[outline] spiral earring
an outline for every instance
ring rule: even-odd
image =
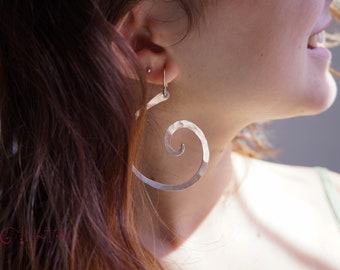
[[[173,134],[177,131],[181,129],[188,129],[192,131],[199,139],[201,143],[203,153],[202,158],[201,164],[198,170],[195,175],[185,182],[181,184],[174,185],[164,184],[153,180],[149,178],[144,175],[134,166],[132,166],[132,170],[136,177],[138,178],[146,184],[156,189],[167,191],[181,191],[187,189],[193,185],[204,175],[207,170],[210,156],[210,153],[207,140],[204,134],[200,128],[192,122],[186,120],[177,121],[169,126],[165,133],[164,140],[165,147],[168,153],[177,156],[181,156],[185,151],[185,145],[182,143],[180,149],[176,151],[172,146],[171,141]],[[147,111],[156,105],[169,99],[170,95],[168,91],[168,85],[166,79],[165,69],[164,68],[163,77],[163,88],[162,92],[158,94],[147,103],[146,107]],[[140,117],[140,109],[136,113],[136,118]]]

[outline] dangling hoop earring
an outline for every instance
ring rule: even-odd
[[[203,154],[201,164],[198,170],[195,175],[185,182],[181,184],[175,185],[163,184],[159,182],[153,180],[149,178],[144,175],[134,166],[132,166],[132,170],[136,177],[138,178],[146,184],[154,188],[165,191],[181,191],[187,189],[193,185],[204,175],[207,170],[210,157],[210,153],[207,140],[204,134],[200,128],[192,122],[186,120],[182,120],[176,122],[169,126],[165,133],[164,140],[165,147],[168,153],[176,156],[180,156],[184,153],[185,149],[185,145],[182,143],[180,149],[176,151],[172,146],[171,141],[173,134],[177,131],[181,129],[188,129],[192,131],[199,139],[201,143]],[[163,77],[163,87],[162,92],[158,94],[147,103],[147,111],[156,105],[169,99],[170,95],[168,91],[168,85],[166,79],[165,69],[164,68]],[[136,113],[136,118],[140,117],[140,109]]]

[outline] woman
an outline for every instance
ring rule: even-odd
[[[338,175],[324,170],[272,164],[246,157],[265,150],[260,132],[253,123],[302,115],[316,114],[327,109],[336,97],[336,86],[329,72],[330,53],[322,45],[322,33],[331,21],[330,0],[241,1],[223,0],[137,1],[38,1],[0,2],[1,162],[1,265],[3,269],[339,269],[340,234],[338,221],[333,217],[336,195],[328,203],[327,196],[340,188]]]

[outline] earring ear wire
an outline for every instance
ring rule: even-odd
[[[163,90],[162,92],[164,97],[167,97],[169,95],[168,90],[168,85],[166,81],[166,72],[164,68],[163,73]]]

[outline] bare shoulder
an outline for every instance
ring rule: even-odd
[[[340,174],[336,172],[329,170],[325,168],[311,167],[300,166],[277,163],[256,159],[244,157],[236,154],[234,158],[239,167],[247,168],[248,173],[251,177],[255,175],[259,178],[259,177],[265,181],[284,181],[286,185],[293,184],[297,187],[301,187],[306,188],[305,184],[310,186],[311,182],[320,181],[321,177],[321,168],[324,172],[324,173],[334,186],[337,191],[340,195]]]
[[[295,202],[308,202],[316,207],[325,207],[325,195],[323,191],[322,177],[319,168],[288,165],[276,163],[234,155],[233,158],[235,170],[238,178],[246,188],[261,197],[272,197],[273,200],[280,199],[284,201],[291,200]],[[338,173],[327,170],[323,173],[325,174],[339,194],[340,194],[340,176]],[[284,206],[287,202],[283,202]]]
[[[340,250],[340,236],[337,223],[326,195],[322,180],[322,176],[317,168],[279,164],[248,158],[235,156],[236,170],[243,171],[247,168],[244,174],[244,181],[241,186],[239,195],[247,206],[253,218],[260,226],[264,235],[269,235],[268,231],[284,240],[290,247],[289,252],[296,255],[298,249],[306,256],[310,258],[320,258],[331,266],[327,268],[321,265],[319,269],[340,269],[338,257],[338,250]],[[339,200],[340,198],[340,176],[338,173],[326,170],[325,173],[337,192]],[[286,249],[282,245],[282,250]]]
[[[310,201],[318,206],[324,206],[322,199],[324,196],[323,178],[327,179],[340,199],[340,174],[324,168],[316,167],[310,167],[290,165],[275,163],[262,160],[247,158],[243,158],[243,164],[248,164],[249,180],[255,182],[263,187],[279,186],[281,189],[271,189],[272,192],[284,190],[288,192],[287,196],[294,194],[306,201]],[[315,198],[319,198],[319,200],[315,200]]]
[[[281,164],[260,160],[253,160],[254,165],[271,175],[275,175],[274,180],[283,181],[288,185],[291,184],[296,188],[302,188],[306,191],[312,191],[313,187],[319,189],[319,184],[322,180],[324,176],[331,184],[335,191],[340,195],[340,174],[336,172],[320,167],[310,167],[300,166]],[[313,185],[313,183],[318,183],[317,185]]]

